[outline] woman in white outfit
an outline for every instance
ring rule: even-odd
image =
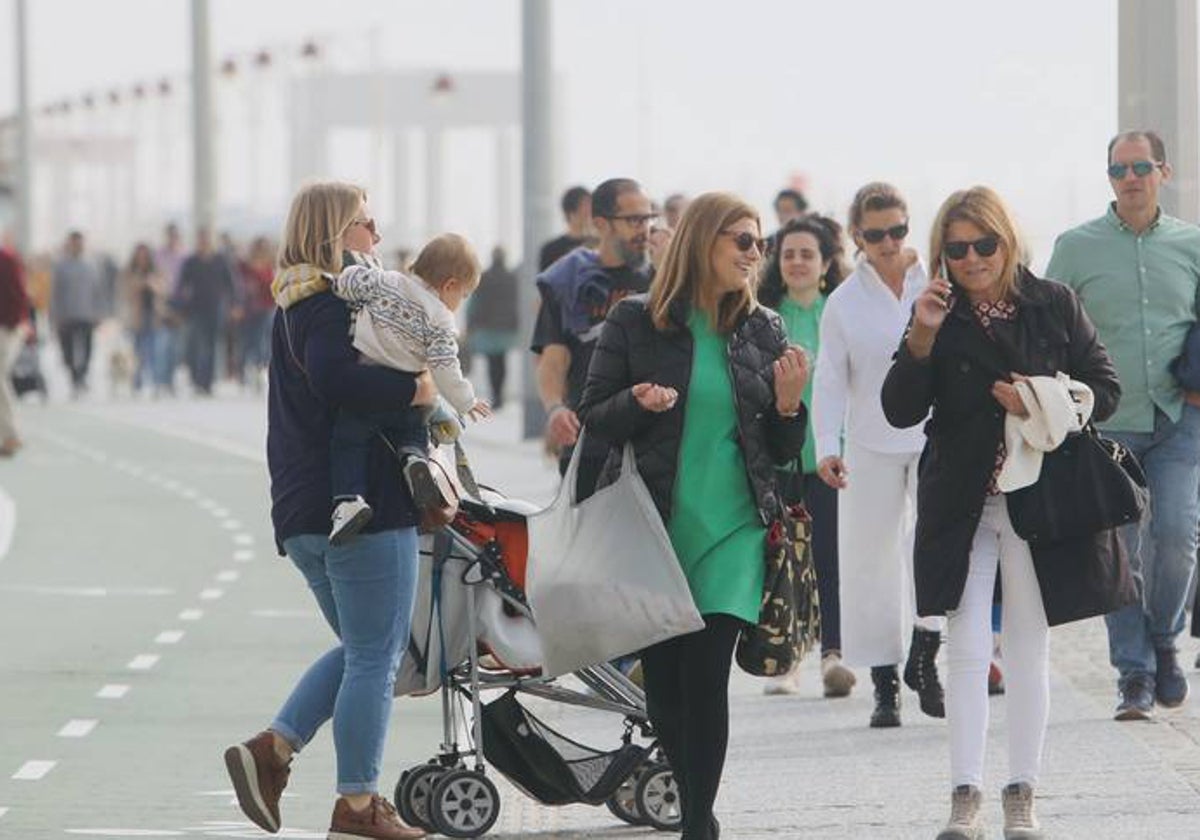
[[[907,630],[914,627],[904,675],[906,684],[919,694],[922,711],[934,717],[944,717],[944,702],[934,660],[940,643],[940,618],[914,620],[912,553],[918,460],[924,441],[920,428],[897,430],[886,421],[880,402],[880,390],[916,298],[927,283],[925,269],[904,243],[908,233],[907,206],[898,191],[889,184],[874,182],[858,190],[851,208],[848,228],[861,255],[854,272],[829,296],[821,321],[822,348],[815,369],[813,416],[819,476],[840,492],[838,514],[842,655],[848,665],[870,666],[876,704],[869,723],[874,728],[899,726],[899,663],[904,660]]]

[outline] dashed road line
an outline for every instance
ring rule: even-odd
[[[168,630],[158,634],[154,640],[156,644],[163,645],[168,645],[177,644],[184,636],[184,632],[179,630]]]
[[[254,543],[254,539],[252,535],[244,533],[240,533],[233,536],[235,544],[246,546],[253,545]]]
[[[240,577],[240,573],[235,570],[225,570],[217,574],[216,579],[218,582],[225,583],[229,583],[237,581]]]
[[[130,689],[129,685],[119,684],[106,684],[97,692],[96,697],[102,699],[120,699],[124,697]]]
[[[199,596],[200,600],[216,600],[224,596],[224,591],[219,588],[210,588],[202,590]]]
[[[151,670],[158,662],[161,656],[154,654],[139,654],[132,659],[127,665],[128,670]]]
[[[57,736],[65,738],[80,738],[85,737],[91,733],[97,725],[98,721],[94,719],[72,719],[58,731]]]
[[[17,507],[15,502],[9,494],[0,487],[0,560],[4,559],[10,548],[17,525]]]
[[[238,562],[249,562],[253,560],[255,555],[253,550],[247,549],[238,549],[233,552],[233,559]]]
[[[196,609],[185,609],[179,613],[178,618],[183,621],[198,621],[203,617],[204,613],[202,610]]]
[[[41,779],[51,771],[57,764],[57,760],[33,760],[25,762],[11,777],[13,780],[28,781],[37,781]]]

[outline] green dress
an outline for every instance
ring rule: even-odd
[[[763,585],[765,529],[759,517],[749,483],[744,456],[739,445],[733,387],[728,367],[727,340],[711,327],[706,316],[693,310],[688,319],[694,348],[673,497],[672,514],[666,527],[700,614],[729,613],[752,624],[758,620]]]

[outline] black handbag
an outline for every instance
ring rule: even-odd
[[[1039,478],[1033,485],[1008,493],[1008,508],[1014,529],[1019,536],[1031,543],[1054,543],[1080,538],[1106,530],[1139,521],[1145,512],[1149,496],[1144,472],[1134,455],[1117,441],[1103,437],[1090,422],[1081,432],[1070,434],[1057,449],[1044,454]]]
[[[758,622],[743,628],[736,647],[735,659],[741,669],[754,676],[775,676],[789,673],[819,638],[820,618],[816,574],[811,545],[811,518],[802,504],[788,506],[770,526],[765,543],[765,572],[763,594]]]

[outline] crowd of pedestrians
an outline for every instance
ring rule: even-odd
[[[731,193],[671,194],[658,205],[638,181],[624,176],[566,190],[561,203],[566,230],[536,254],[539,306],[530,343],[547,438],[563,473],[578,446],[578,500],[613,481],[628,442],[703,619],[704,629],[646,648],[618,665],[640,669],[649,716],[680,787],[684,840],[718,840],[721,830],[714,809],[728,743],[730,662],[742,627],[759,619],[765,545],[786,504],[802,504],[809,514],[820,604],[820,669],[825,697],[846,697],[866,670],[875,696],[869,728],[900,727],[903,685],[927,717],[946,718],[950,814],[938,840],[976,840],[984,835],[984,750],[997,668],[1004,669],[1008,770],[1000,791],[1006,840],[1041,839],[1036,800],[1049,708],[1049,627],[1104,615],[1116,677],[1116,721],[1145,720],[1187,702],[1188,682],[1178,652],[1194,590],[1200,506],[1200,394],[1185,391],[1171,370],[1198,326],[1200,228],[1163,213],[1158,190],[1172,175],[1162,140],[1150,130],[1113,137],[1105,165],[1115,199],[1102,215],[1060,235],[1043,278],[1034,274],[1016,219],[996,191],[978,185],[952,193],[932,220],[928,251],[909,243],[910,207],[896,186],[871,181],[856,192],[843,221],[812,211],[799,190],[783,189],[772,204],[779,227],[768,235],[755,208]],[[253,386],[269,378],[268,449],[276,542],[304,576],[339,643],[305,672],[266,730],[226,751],[226,763],[242,808],[257,825],[274,833],[292,759],[331,720],[338,768],[330,837],[417,838],[377,789],[393,680],[409,634],[417,564],[416,524],[440,499],[425,453],[428,423],[442,411],[483,420],[504,401],[507,353],[519,345],[518,274],[498,247],[485,268],[462,236],[440,234],[398,271],[386,271],[376,255],[380,238],[363,189],[327,181],[304,187],[293,200],[279,253],[267,238],[254,239],[243,254],[201,230],[190,253],[170,226],[160,249],[139,243],[123,269],[89,252],[84,233],[72,230],[53,266],[48,316],[77,396],[86,393],[97,324],[118,317],[130,340],[132,389],[170,395],[181,363],[196,394],[209,394],[222,373]],[[1142,522],[1050,542],[1023,538],[1009,477],[1024,454],[1009,431],[1042,415],[1030,395],[1037,381],[1074,389],[1081,423],[1124,445],[1145,468],[1151,504]],[[19,259],[0,250],[0,371],[6,371],[32,323]],[[0,389],[0,455],[19,448],[7,382]],[[460,365],[473,352],[486,357],[491,401],[479,399]],[[802,690],[795,671],[766,680],[764,693],[785,697]],[[470,351],[457,342],[462,307]]]

